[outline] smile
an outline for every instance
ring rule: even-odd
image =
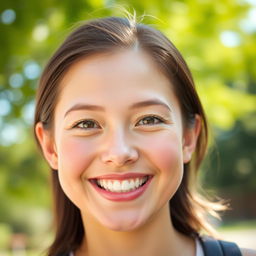
[[[89,179],[90,182],[96,190],[98,192],[105,198],[109,200],[116,201],[125,201],[132,200],[142,195],[147,188],[153,176],[151,175],[136,175],[137,177],[133,174],[134,177],[125,178],[124,176],[116,176],[117,177],[111,176],[107,176],[100,178]],[[129,176],[130,175],[125,175],[125,176]]]
[[[149,178],[149,176],[146,176],[142,178],[131,179],[127,179],[122,181],[118,180],[106,180],[102,179],[96,180],[96,182],[99,187],[108,191],[115,192],[127,192],[132,191],[142,186],[146,183]]]

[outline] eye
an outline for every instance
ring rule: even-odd
[[[99,124],[96,121],[92,120],[84,120],[80,121],[73,126],[73,128],[86,129],[91,129],[100,128]]]
[[[147,116],[143,118],[138,122],[137,121],[136,126],[141,125],[155,125],[159,124],[164,123],[164,120],[162,118],[155,116]]]

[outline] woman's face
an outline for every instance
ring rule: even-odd
[[[54,139],[52,140],[56,162],[47,157],[53,168],[58,169],[61,186],[68,197],[80,209],[84,219],[89,218],[102,225],[113,230],[125,231],[134,229],[143,225],[163,209],[167,209],[168,203],[180,184],[183,174],[183,163],[188,161],[193,150],[188,151],[192,140],[186,141],[186,136],[183,127],[180,107],[169,80],[159,71],[149,56],[141,51],[125,50],[114,53],[95,55],[81,60],[73,65],[64,77],[61,84],[61,92],[55,112],[54,123]]]

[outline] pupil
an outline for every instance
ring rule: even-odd
[[[146,117],[143,122],[145,124],[153,123],[154,121],[152,117]]]
[[[94,127],[94,123],[92,121],[88,121],[84,123],[83,126],[85,128],[93,128]]]

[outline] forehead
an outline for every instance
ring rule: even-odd
[[[114,100],[116,105],[119,101],[120,106],[135,101],[145,100],[150,97],[157,97],[173,103],[177,101],[173,91],[172,85],[165,75],[161,72],[156,64],[148,54],[140,50],[118,50],[120,51],[110,53],[93,55],[85,58],[73,64],[65,75],[60,85],[61,89],[59,100],[59,104],[71,105],[77,103],[76,101],[93,101],[88,103],[94,103],[97,101],[104,104]]]

